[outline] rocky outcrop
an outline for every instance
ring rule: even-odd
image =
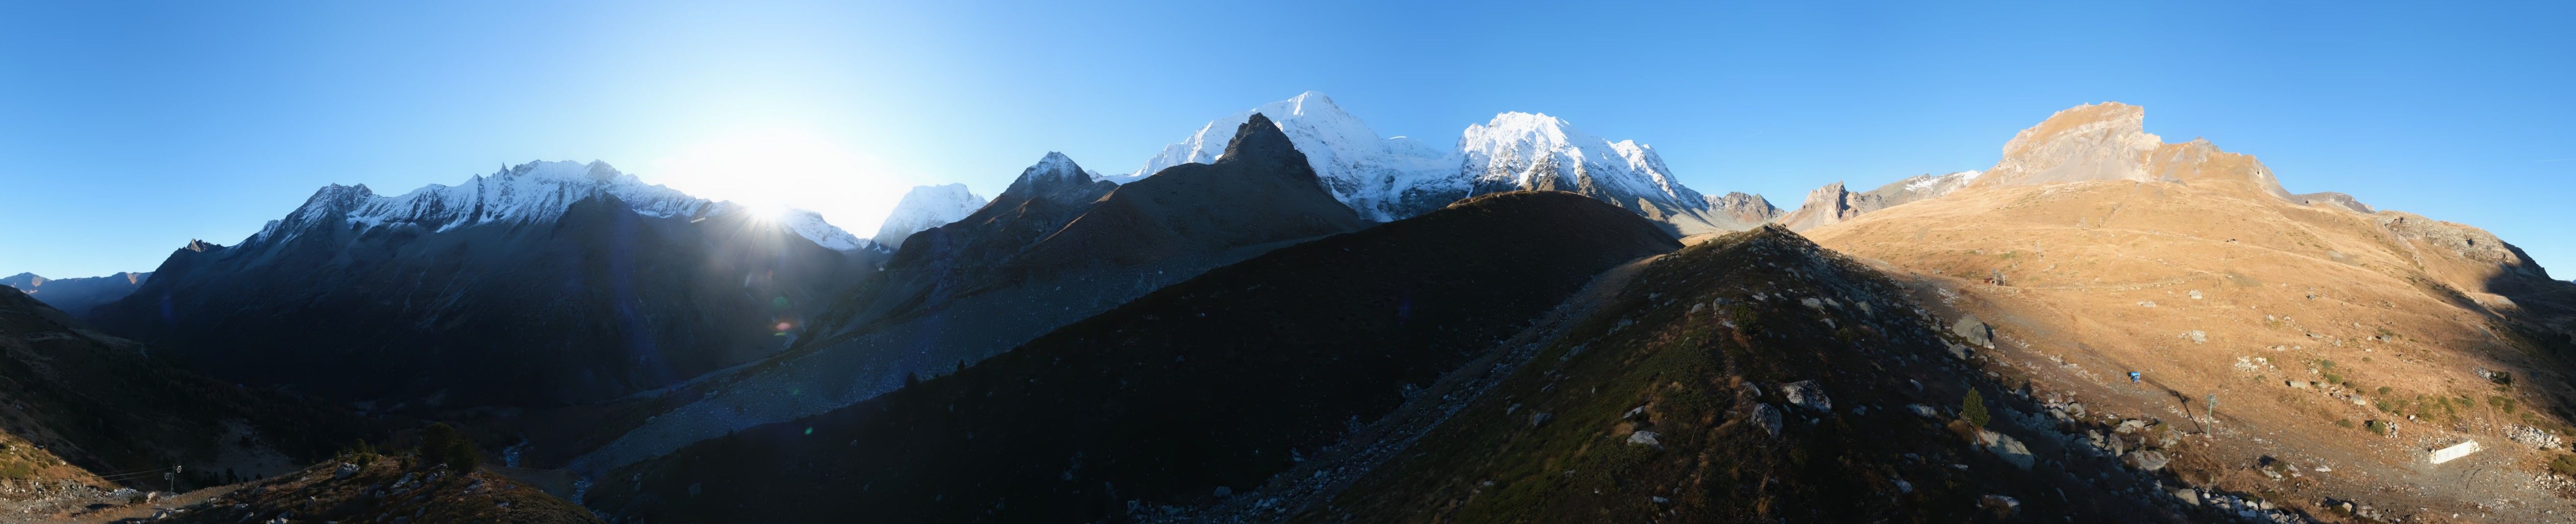
[[[2320,192],[2295,195],[2291,196],[2292,201],[2302,205],[2334,208],[2364,214],[2369,214],[2378,212],[2372,207],[2359,201],[2350,195],[2337,192]]]
[[[1711,214],[1745,224],[1754,224],[1767,223],[1779,217],[1785,212],[1760,195],[1737,192],[1730,192],[1724,195],[1712,195],[1704,196],[1709,205]]]
[[[2159,136],[2143,132],[2144,108],[2113,102],[2080,106],[2058,112],[2040,124],[2022,131],[2004,146],[2001,160],[1973,185],[1979,188],[2096,180],[2161,181],[2290,199],[2291,195],[2281,187],[2273,172],[2249,155],[2222,152],[2203,138],[2179,144],[2164,143]]]
[[[1811,191],[1799,209],[1778,217],[1775,221],[1797,232],[1849,220],[1867,213],[1912,202],[1941,197],[1965,187],[1979,178],[1982,172],[1974,170],[1937,175],[1923,174],[1897,181],[1866,192],[1850,192],[1838,181]]]

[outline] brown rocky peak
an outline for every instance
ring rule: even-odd
[[[2143,130],[2144,108],[2112,102],[2079,106],[2058,112],[2036,126],[2023,130],[2004,146],[2001,161],[1977,182],[1979,186],[1990,187],[2104,180],[2177,182],[2198,187],[2226,188],[2287,199],[2291,196],[2282,189],[2271,171],[2249,155],[2223,152],[2202,138],[2179,144],[2169,144]]]

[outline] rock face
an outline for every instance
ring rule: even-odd
[[[835,294],[859,279],[876,252],[856,249],[866,242],[823,224],[769,219],[730,203],[708,201],[640,182],[601,163],[540,162],[517,166],[452,187],[433,185],[401,196],[379,197],[363,186],[325,186],[300,207],[233,247],[196,242],[174,253],[132,296],[94,309],[92,322],[104,330],[137,338],[217,375],[244,382],[290,384],[350,398],[389,398],[387,404],[433,398],[464,405],[535,405],[603,399],[656,387],[776,352]]]
[[[1738,223],[1751,224],[1768,223],[1785,213],[1762,196],[1737,192],[1731,192],[1721,196],[1719,195],[1706,196],[1712,214],[1723,216]]]
[[[1867,192],[1849,192],[1840,181],[1812,190],[1799,209],[1776,218],[1777,222],[1797,231],[1842,222],[1870,212],[1912,202],[1941,197],[1964,187],[1979,178],[1982,172],[1973,170],[1939,175],[1919,175],[1888,184]]]
[[[1980,188],[2097,180],[2161,181],[2290,199],[2291,195],[2279,185],[2274,173],[2250,156],[2220,151],[2203,138],[2180,144],[2165,143],[2157,136],[2143,131],[2144,109],[2137,106],[2109,102],[2079,106],[2058,112],[2040,124],[2020,132],[2004,146],[2002,159],[1973,185]]]
[[[905,194],[871,240],[890,249],[899,249],[905,239],[918,232],[964,219],[983,207],[987,200],[970,192],[963,183],[931,186],[917,186]]]
[[[1453,147],[1446,149],[1406,137],[1383,138],[1320,93],[1311,92],[1212,122],[1181,142],[1171,145],[1132,174],[1113,180],[1124,184],[1181,164],[1213,162],[1223,156],[1212,148],[1223,135],[1256,113],[1273,116],[1277,126],[1305,154],[1322,184],[1338,199],[1372,221],[1389,221],[1419,215],[1471,196],[1515,190],[1561,190],[1588,195],[1668,225],[1673,232],[1684,234],[1749,228],[1762,222],[1739,218],[1767,214],[1763,209],[1743,208],[1715,212],[1711,200],[1679,184],[1651,147],[1631,141],[1613,142],[1580,132],[1564,120],[1542,114],[1511,112],[1499,114],[1487,123],[1468,126]]]
[[[151,277],[152,272],[120,272],[109,276],[60,279],[49,279],[30,273],[23,273],[0,279],[0,284],[15,288],[47,304],[76,317],[85,316],[90,309],[98,305],[114,301],[131,293]]]
[[[2338,192],[2320,192],[2294,195],[2290,199],[2303,205],[2337,208],[2357,213],[2368,214],[2377,213],[2375,209],[2368,205],[2359,201],[2350,195]]]

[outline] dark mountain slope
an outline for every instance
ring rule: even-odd
[[[548,448],[585,450],[567,463],[574,469],[596,473],[667,453],[689,444],[758,425],[788,421],[845,407],[902,386],[905,376],[945,374],[1200,273],[1287,246],[1368,225],[1317,184],[1310,164],[1267,119],[1256,116],[1238,128],[1225,157],[1212,164],[1183,164],[1149,179],[1115,187],[1099,181],[1058,154],[1028,169],[1003,195],[967,219],[912,235],[887,266],[826,315],[835,319],[811,331],[825,334],[785,354],[661,397],[677,407],[650,406],[660,414],[600,447],[576,441]]]
[[[1905,289],[1865,266],[1825,251],[1774,224],[1701,243],[1649,264],[1620,293],[1490,390],[1457,392],[1460,410],[1389,460],[1359,475],[1323,463],[1313,480],[1285,475],[1263,493],[1296,493],[1320,483],[1331,496],[1285,499],[1234,515],[1246,521],[1368,522],[1971,522],[2020,513],[2016,520],[2184,521],[2178,502],[2155,490],[2155,477],[2118,467],[2107,454],[2075,443],[2096,423],[2052,419],[2049,409],[2016,394],[2010,374],[1997,381],[1961,360],[1944,332],[1906,299]],[[1968,387],[1980,391],[1993,415],[1985,434],[2001,450],[2026,449],[2018,458],[1979,446],[1973,426],[1953,423]]]
[[[150,278],[152,273],[120,272],[109,276],[56,279],[48,279],[29,273],[23,273],[0,279],[0,284],[16,288],[55,308],[77,317],[86,315],[87,311],[95,306],[119,299],[129,294]]]
[[[183,370],[145,355],[143,346],[82,329],[64,314],[14,290],[0,289],[0,432],[0,478],[20,482],[39,479],[68,479],[105,485],[125,484],[167,488],[159,473],[172,465],[187,466],[185,479],[192,485],[207,485],[229,471],[240,476],[277,473],[299,461],[316,459],[345,444],[382,434],[381,426],[338,409],[267,390],[245,388]],[[57,458],[72,470],[42,464]]]
[[[1356,230],[1368,224],[1324,190],[1306,159],[1267,118],[1255,114],[1228,144],[1225,155],[1213,164],[1183,164],[1124,187],[1094,178],[1068,158],[1053,152],[1026,171],[994,201],[965,219],[913,235],[885,266],[885,285],[866,287],[850,314],[860,322],[918,314],[963,296],[1064,277],[1093,278],[1175,258],[1202,257],[1235,249]],[[1195,264],[1200,270],[1243,258],[1237,255]],[[1188,275],[1174,275],[1164,282],[1175,282]]]
[[[1477,197],[1426,215],[1280,249],[1176,284],[963,370],[819,416],[745,430],[609,473],[611,481],[593,490],[593,506],[654,522],[811,521],[858,514],[894,522],[1089,521],[1127,516],[1131,505],[1200,504],[1219,486],[1250,487],[1339,439],[1353,421],[1376,418],[1405,400],[1405,393],[1476,357],[1613,265],[1677,247],[1659,228],[1632,213],[1569,192],[1520,192]],[[836,504],[799,504],[824,497]]]
[[[804,312],[818,310],[819,296],[858,280],[865,262],[828,249],[742,211],[669,216],[642,215],[612,194],[595,194],[572,202],[549,221],[489,221],[459,226],[357,223],[350,220],[364,188],[328,187],[283,222],[286,226],[230,248],[197,242],[173,254],[154,277],[128,299],[99,307],[92,316],[101,328],[159,346],[202,370],[243,381],[288,384],[350,398],[457,405],[543,405],[611,398],[765,356],[786,345],[777,324],[802,325]]]

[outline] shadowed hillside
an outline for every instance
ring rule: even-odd
[[[592,503],[612,513],[655,521],[817,520],[858,513],[892,521],[1087,521],[1129,514],[1131,505],[1210,503],[1223,486],[1246,489],[1336,442],[1353,423],[1376,418],[1404,401],[1408,393],[1485,351],[1612,266],[1677,246],[1655,226],[1629,212],[1571,193],[1525,192],[1475,198],[1420,217],[1292,246],[1173,285],[966,369],[823,415],[746,430],[612,472],[609,481],[593,491]],[[825,497],[843,501],[828,506],[797,503]]]

